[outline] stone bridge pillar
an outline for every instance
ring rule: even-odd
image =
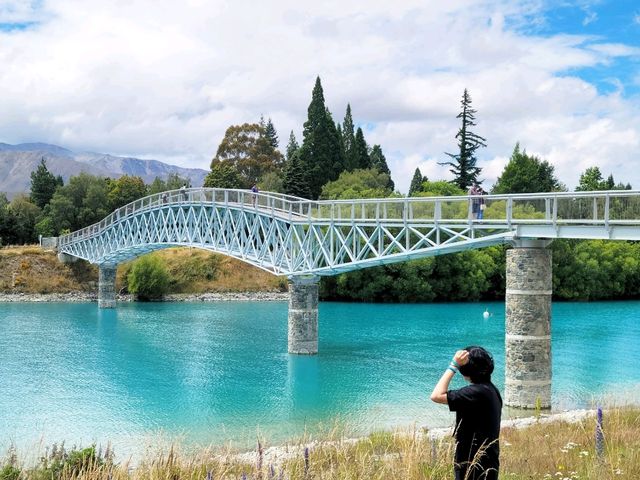
[[[99,308],[115,308],[116,304],[116,299],[115,284],[117,265],[99,265],[98,305]]]
[[[538,240],[516,240],[514,248],[507,251],[506,268],[506,297],[505,404],[509,406],[532,409],[538,407],[546,409],[551,407],[551,310],[552,288],[552,253],[547,247],[550,242]]]
[[[290,294],[288,316],[288,352],[291,354],[314,355],[318,353],[318,330],[319,276],[292,276],[289,280],[289,290]]]

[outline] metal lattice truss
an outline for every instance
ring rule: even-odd
[[[605,211],[588,198],[588,213],[597,219],[565,220],[558,217],[558,199],[522,197],[529,209],[526,219],[517,218],[517,196],[482,198],[489,208],[493,201],[500,218],[476,219],[475,205],[469,197],[364,200],[325,202],[312,202],[294,197],[232,190],[191,189],[147,197],[121,208],[99,223],[60,238],[58,244],[59,251],[97,264],[114,265],[155,250],[180,246],[201,248],[235,257],[277,275],[331,275],[351,270],[498,244],[515,237],[540,238],[556,238],[563,236],[573,238],[612,238],[612,230],[618,232],[614,237],[626,238],[640,233],[636,226],[640,221],[618,225],[609,218],[597,218]],[[564,236],[562,231],[575,233]]]

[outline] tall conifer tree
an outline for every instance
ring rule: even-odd
[[[283,189],[286,194],[304,198],[309,198],[310,196],[309,185],[305,170],[300,160],[300,151],[296,150],[291,157],[286,163],[283,173]]]
[[[396,186],[391,178],[391,173],[386,161],[386,159],[381,149],[381,146],[376,144],[372,148],[370,155],[371,165],[372,168],[376,168],[379,172],[389,174],[389,179],[388,188],[393,191]]]
[[[458,140],[458,153],[454,154],[445,152],[453,161],[440,163],[440,165],[447,165],[451,167],[450,172],[454,174],[454,178],[453,182],[461,189],[466,189],[472,184],[478,181],[478,176],[482,169],[476,166],[476,158],[475,153],[478,148],[482,147],[486,147],[486,139],[472,132],[469,128],[476,126],[475,119],[476,110],[471,107],[471,98],[466,88],[461,99],[461,111],[456,118],[460,118],[462,124],[455,138]]]
[[[422,187],[422,183],[428,179],[422,175],[420,170],[417,167],[411,182],[408,194],[409,197],[413,196],[421,191]]]
[[[294,134],[293,129],[290,134],[289,141],[286,148],[286,160],[289,161],[291,160],[293,154],[299,149],[299,145]]]
[[[371,168],[371,161],[369,156],[368,149],[363,133],[362,129],[358,127],[355,138],[355,148],[356,168],[361,169],[367,169]]]
[[[324,184],[337,178],[342,169],[342,161],[337,130],[329,112],[326,108],[320,78],[317,77],[308,111],[308,118],[304,125],[303,136],[303,142],[300,152],[301,163],[306,171],[312,199],[317,199]]]
[[[272,122],[271,118],[269,118],[264,128],[265,136],[268,140],[270,145],[273,149],[278,149],[279,142],[277,132]]]
[[[351,171],[358,168],[358,161],[356,149],[356,144],[355,131],[350,104],[348,104],[347,107],[342,128],[342,140],[344,160],[344,170]]]

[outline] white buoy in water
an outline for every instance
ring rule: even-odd
[[[489,312],[487,308],[483,313],[483,317],[485,320],[489,318],[491,314]]]

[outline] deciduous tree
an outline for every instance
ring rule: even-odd
[[[109,207],[112,211],[147,195],[147,188],[142,178],[138,176],[134,176],[124,175],[117,179],[109,182],[109,188],[108,195]]]
[[[322,187],[321,199],[344,199],[367,198],[380,198],[387,197],[393,193],[388,187],[389,175],[380,172],[376,169],[358,169],[351,172],[343,171],[337,180],[326,184]]]
[[[264,128],[257,124],[250,124],[246,123],[242,125],[233,125],[226,130],[225,135],[219,146],[216,154],[211,163],[212,172],[216,163],[224,163],[235,169],[242,184],[240,188],[249,188],[267,172],[276,170],[282,167],[283,155],[273,147],[270,139],[266,137]]]
[[[211,165],[211,170],[204,179],[204,187],[211,188],[234,189],[246,188],[245,184],[234,166],[226,162],[214,161]]]

